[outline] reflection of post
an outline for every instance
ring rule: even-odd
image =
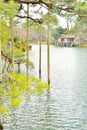
[[[29,17],[28,19],[29,15],[29,4],[27,4],[27,60],[26,73],[27,78],[29,78],[29,72],[28,74],[29,65],[28,67],[29,55]]]
[[[51,119],[51,115],[50,102],[50,92],[49,90],[46,96],[46,100],[45,113],[45,121],[48,122],[48,120],[51,125],[53,123],[51,121],[53,120],[50,120],[49,119],[49,115],[50,117],[50,119]]]
[[[41,48],[42,36],[42,26],[40,26],[40,37],[39,50],[39,77],[41,80]]]
[[[1,122],[0,123],[0,130],[3,130],[3,126]]]
[[[50,24],[49,17],[50,19],[49,9],[48,12],[48,30],[47,34],[48,32],[47,36],[48,34],[47,39],[47,63],[48,75],[48,84],[50,84]]]
[[[11,107],[9,116],[10,118],[10,122],[9,129],[12,130],[13,130],[14,127],[15,129],[16,130],[17,128],[17,115],[14,109],[12,108]]]
[[[0,73],[2,73],[2,65],[1,52],[1,36],[0,38]],[[0,24],[0,37],[1,35],[1,22]],[[0,74],[0,83],[2,80],[2,76]],[[1,16],[0,19],[1,21]]]

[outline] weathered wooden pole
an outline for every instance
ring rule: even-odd
[[[40,23],[40,36],[39,49],[39,77],[41,80],[41,63],[42,51],[41,45],[42,43],[42,25]]]
[[[2,73],[2,65],[1,52],[1,21],[0,23],[0,73]],[[2,75],[0,75],[0,83],[2,80]],[[0,22],[1,20],[1,15],[0,17]]]
[[[10,17],[10,30],[11,42],[11,48],[12,60],[12,72],[14,72],[14,51],[13,38],[13,18]]]
[[[0,73],[2,73],[2,65],[1,52],[1,37],[0,39]],[[2,75],[0,75],[0,83],[2,80]]]
[[[29,4],[27,4],[27,61],[26,70],[26,74],[27,78],[29,78],[29,74],[28,69],[29,71],[29,64],[28,66],[29,61],[28,63],[29,59],[29,17],[28,19],[29,15]]]
[[[3,125],[0,121],[0,130],[3,130]]]
[[[6,67],[7,61],[7,59],[5,59],[5,61],[2,71],[3,74],[4,72]]]
[[[18,73],[20,73],[20,63],[18,63]]]
[[[48,80],[48,84],[50,84],[50,19],[49,21],[50,16],[49,9],[48,10],[48,18],[47,25],[48,23],[47,36],[47,68]]]

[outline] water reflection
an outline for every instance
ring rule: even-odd
[[[14,130],[63,130],[87,130],[87,49],[81,48],[59,48],[52,46],[51,47],[51,81],[52,87],[49,92],[39,97],[32,97],[28,98],[26,102],[23,103],[22,107],[20,107],[16,112],[15,117],[16,121],[17,119],[16,126],[11,129]],[[35,69],[31,72],[31,75],[36,75],[38,78],[38,62],[39,64],[38,58],[39,60],[38,46],[33,46],[33,50],[30,53],[31,58],[35,65]],[[42,66],[42,80],[47,81],[47,76],[46,69],[47,71],[47,66],[46,61],[47,63],[47,57],[46,55],[47,51],[46,46],[42,46]],[[6,117],[5,122],[5,130],[10,130],[10,123]],[[22,67],[22,69],[22,74],[24,71]]]

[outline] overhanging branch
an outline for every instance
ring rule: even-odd
[[[28,18],[35,22],[39,23],[40,24],[44,23],[43,22],[43,20],[41,19],[35,19],[29,16],[28,17],[26,16],[17,15],[15,16],[23,19],[24,18],[28,19],[26,18]]]
[[[26,4],[33,4],[31,5],[43,4],[48,7],[51,8],[52,8],[52,3],[50,2],[45,2],[42,0],[28,0],[30,1],[26,0],[15,0],[16,2]],[[11,1],[9,0],[3,0],[6,2]]]
[[[73,6],[72,8],[66,7],[59,7],[58,5],[58,9],[69,12],[73,12],[74,10]]]

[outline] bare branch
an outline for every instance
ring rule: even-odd
[[[72,8],[66,7],[62,7],[58,6],[58,9],[69,12],[73,12],[74,10],[73,6]]]
[[[40,24],[44,23],[43,22],[43,20],[41,19],[35,19],[29,16],[29,17],[26,16],[16,15],[16,17],[23,18],[28,18],[35,22],[36,22]]]

